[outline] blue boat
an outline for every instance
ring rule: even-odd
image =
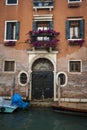
[[[29,107],[29,103],[28,102],[24,102],[22,99],[21,95],[20,95],[16,93],[16,94],[13,95],[11,99],[12,100],[7,100],[2,97],[0,97],[0,112],[5,113],[11,113],[15,111],[16,109],[20,108],[21,109],[25,109]]]

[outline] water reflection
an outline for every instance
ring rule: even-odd
[[[87,130],[87,117],[73,116],[60,114],[55,112],[51,109],[46,109],[40,108],[42,109],[37,108],[33,108],[28,111],[19,111],[15,113],[11,114],[0,114],[0,130],[8,130],[6,129],[13,130]]]

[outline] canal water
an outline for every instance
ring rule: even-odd
[[[53,109],[47,108],[31,108],[30,110],[24,111],[18,111],[14,113],[10,114],[1,114],[0,112],[0,130],[87,130],[87,117],[76,116],[72,115],[74,116],[63,114],[57,113],[52,110]]]

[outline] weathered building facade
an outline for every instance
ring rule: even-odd
[[[28,0],[5,0],[0,2],[0,61],[0,95],[10,97],[14,93],[20,93],[24,97],[30,100],[49,100],[51,99],[57,102],[58,98],[58,87],[60,81],[61,90],[60,88],[61,94],[61,101],[82,102],[87,102],[87,16],[86,12],[87,8],[87,0]]]

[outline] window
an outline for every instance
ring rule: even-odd
[[[6,72],[10,72],[8,71],[12,72],[15,71],[15,61],[5,61],[4,66],[4,71]]]
[[[84,20],[82,19],[68,19],[66,22],[66,38],[69,39],[73,40],[74,38],[74,40],[77,39],[83,39],[84,37]]]
[[[33,24],[33,30],[44,30],[53,29],[53,21],[34,21]]]
[[[60,79],[60,85],[64,85],[65,83],[65,75],[61,73],[61,75],[60,73],[58,78]]]
[[[18,76],[18,80],[20,85],[23,86],[27,85],[28,83],[28,75],[25,71],[21,71]]]
[[[40,9],[48,9],[52,10],[54,5],[54,0],[33,0],[33,7],[35,10]]]
[[[15,21],[6,21],[5,24],[5,40],[12,40],[10,41],[14,40],[18,40],[19,38],[19,33],[20,27],[20,23]]]
[[[34,21],[33,24],[33,30],[47,30],[51,29],[52,31],[53,27],[53,21]],[[45,35],[46,36],[40,36],[40,34],[37,38],[37,41],[49,41],[50,39],[50,37]]]
[[[25,73],[21,73],[20,77],[20,81],[23,85],[24,84],[27,82],[27,75]]]
[[[40,21],[38,22],[37,23],[37,30],[46,30],[50,29],[50,27],[49,22],[43,21],[42,22]],[[50,38],[46,36],[42,37],[40,36],[36,38],[38,39],[36,40],[41,41],[49,41],[50,39]]]
[[[68,7],[80,7],[81,6],[82,0],[68,0]]]
[[[6,0],[6,5],[14,5],[18,4],[18,0]]]
[[[81,61],[69,61],[69,72],[81,72]]]
[[[67,76],[65,72],[59,72],[57,75],[57,82],[58,86],[60,81],[60,84],[63,88],[67,83]]]
[[[82,0],[68,0],[68,2],[74,2],[72,3],[78,2],[82,2]]]

